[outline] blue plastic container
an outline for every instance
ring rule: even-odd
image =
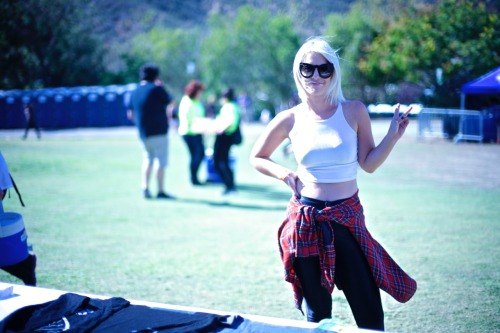
[[[16,264],[22,261],[28,257],[27,235],[25,229],[22,217],[20,214],[12,212],[0,213],[0,267],[8,266]]]
[[[214,164],[213,155],[209,155],[205,157],[206,165],[206,170],[207,176],[206,181],[212,183],[221,183],[223,182],[221,178],[215,169]],[[231,156],[229,156],[229,166],[233,172],[234,179],[235,177],[236,179],[234,172],[235,174],[235,165],[236,161],[235,157]]]

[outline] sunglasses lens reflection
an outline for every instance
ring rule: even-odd
[[[318,70],[319,76],[323,78],[327,78],[331,76],[332,72],[330,69],[330,66],[327,64],[325,64],[320,66],[319,65]]]
[[[309,78],[313,76],[316,69],[318,70],[318,75],[322,78],[329,78],[333,73],[333,65],[329,63],[320,65],[314,65],[305,63],[301,63],[299,68],[300,70],[300,74],[305,78]]]
[[[300,72],[303,77],[308,78],[313,76],[315,68],[312,65],[308,64],[301,64],[300,67]]]

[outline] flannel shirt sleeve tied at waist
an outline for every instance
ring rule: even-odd
[[[391,257],[387,252],[371,235],[365,225],[363,210],[357,192],[356,194],[337,205],[319,210],[313,207],[302,205],[297,197],[292,197],[288,205],[286,218],[278,230],[278,236],[280,253],[284,266],[284,279],[292,284],[296,308],[301,309],[303,297],[302,287],[294,269],[294,258],[299,257],[319,256],[321,272],[321,283],[331,294],[334,288],[335,274],[335,253],[333,231],[330,244],[325,244],[325,239],[320,223],[329,223],[328,228],[332,228],[330,223],[338,223],[347,227],[359,244],[366,258],[378,287],[386,292],[396,300],[403,303],[408,301],[416,292],[417,284]]]

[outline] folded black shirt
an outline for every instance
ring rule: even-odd
[[[41,304],[24,307],[16,311],[0,322],[0,332],[10,333],[41,332],[51,333],[66,332],[88,332],[105,333],[119,332],[132,333],[155,332],[213,332],[218,331],[222,328],[235,327],[242,321],[238,316],[225,316],[213,314],[176,311],[137,305],[131,305],[129,301],[117,297],[106,299],[95,299],[71,293],[61,295],[57,300]]]

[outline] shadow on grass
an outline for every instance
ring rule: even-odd
[[[254,194],[260,198],[267,198],[277,200],[284,200],[288,201],[291,196],[291,192],[284,190],[277,191],[273,186],[262,185],[250,184],[237,184],[238,191],[245,192],[250,194]]]
[[[202,204],[219,207],[227,207],[254,210],[285,210],[291,194],[283,191],[276,191],[272,186],[249,184],[238,184],[237,188],[238,190],[236,194],[225,196],[222,195],[219,197],[203,199],[198,198],[186,199],[176,199],[179,201],[196,204]],[[209,185],[213,185],[220,186],[220,184],[210,183]]]

